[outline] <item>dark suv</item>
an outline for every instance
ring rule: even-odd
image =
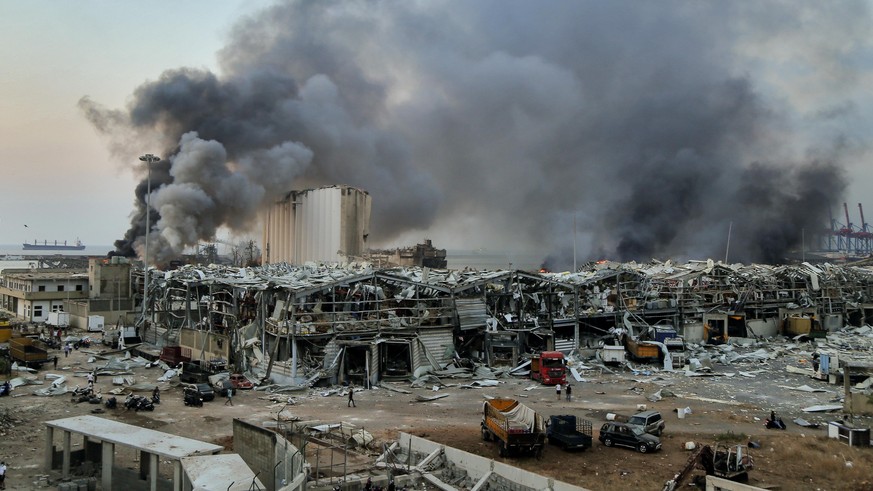
[[[645,432],[638,427],[628,425],[623,423],[607,422],[601,427],[598,438],[605,446],[610,447],[614,445],[627,447],[635,449],[642,453],[652,452],[661,449],[662,444],[658,438]]]
[[[628,419],[627,424],[631,426],[639,427],[646,432],[654,435],[659,436],[663,433],[665,426],[665,422],[659,412],[654,410],[650,410],[635,414]]]
[[[214,400],[215,396],[215,393],[213,389],[209,384],[205,383],[198,383],[194,384],[189,384],[197,390],[200,396],[203,400],[205,402]]]

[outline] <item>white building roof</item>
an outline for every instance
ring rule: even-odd
[[[189,456],[214,454],[223,450],[222,446],[191,439],[123,423],[100,417],[87,415],[44,422],[47,426],[88,436],[89,440],[98,440],[134,448],[166,458],[175,460]]]

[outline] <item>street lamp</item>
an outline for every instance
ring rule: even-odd
[[[146,209],[146,214],[145,247],[143,263],[144,267],[144,273],[143,314],[144,332],[147,325],[146,323],[148,303],[148,284],[149,274],[148,270],[150,223],[150,197],[151,181],[150,177],[151,165],[162,160],[158,157],[151,154],[146,154],[139,157],[140,161],[146,162],[147,168],[147,182]]]

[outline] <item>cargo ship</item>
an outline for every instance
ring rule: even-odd
[[[67,241],[60,242],[56,240],[52,242],[45,240],[41,243],[35,240],[33,243],[23,243],[23,250],[84,250],[86,246],[77,239],[74,244],[68,244]]]

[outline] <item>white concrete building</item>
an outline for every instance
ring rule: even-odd
[[[89,282],[87,271],[80,269],[5,269],[0,276],[0,307],[15,314],[19,318],[31,322],[47,322],[50,312],[65,312],[65,302],[87,299],[89,294],[88,287]]]
[[[263,264],[285,262],[293,264],[302,264],[308,261],[323,262],[342,262],[349,256],[362,254],[367,248],[371,207],[371,198],[367,191],[343,185],[337,185],[315,189],[292,191],[266,211],[263,222]]]

